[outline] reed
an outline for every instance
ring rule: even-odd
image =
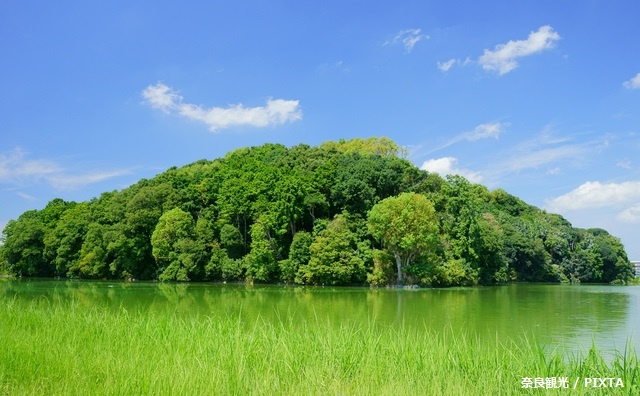
[[[363,325],[334,325],[319,319],[301,323],[285,317],[247,321],[240,317],[186,317],[168,313],[130,312],[126,310],[90,307],[74,302],[41,298],[24,304],[12,299],[0,301],[0,394],[95,395],[169,394],[272,395],[444,395],[523,394],[522,378],[569,378],[571,387],[576,378],[595,377],[621,378],[625,388],[585,388],[582,381],[570,394],[640,394],[640,362],[634,350],[626,349],[607,360],[594,347],[584,353],[568,353],[560,349],[549,351],[524,337],[486,341],[462,331],[446,330],[440,333],[412,328],[382,326],[373,319]],[[533,389],[548,394],[567,394],[567,389]]]

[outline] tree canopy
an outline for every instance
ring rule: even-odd
[[[201,160],[182,167],[173,167],[151,179],[143,179],[124,190],[107,192],[87,202],[78,203],[55,199],[40,210],[29,210],[5,226],[0,247],[0,268],[16,276],[33,276],[108,279],[155,279],[165,281],[234,281],[340,285],[410,283],[439,286],[507,283],[517,281],[626,283],[633,277],[633,268],[619,239],[600,229],[576,229],[561,216],[547,213],[500,189],[492,191],[458,176],[443,177],[419,169],[405,159],[405,150],[386,137],[327,142],[315,147],[300,145],[288,148],[277,143],[239,149],[215,160]]]

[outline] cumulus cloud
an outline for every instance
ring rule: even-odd
[[[391,40],[387,40],[383,45],[396,44],[402,44],[406,52],[406,53],[410,53],[415,45],[419,42],[425,39],[429,39],[429,36],[421,33],[421,29],[417,28],[415,29],[409,29],[403,30],[397,33]]]
[[[618,214],[616,218],[621,221],[627,223],[640,223],[640,203],[638,203],[628,208]]]
[[[29,184],[41,181],[45,181],[53,187],[60,190],[71,189],[94,183],[100,182],[112,178],[130,174],[130,170],[121,170],[103,171],[83,173],[78,175],[71,175],[66,172],[64,168],[54,161],[39,159],[32,159],[28,158],[27,154],[22,148],[17,148],[7,153],[0,153],[0,184],[3,184],[19,188]],[[32,200],[35,198],[23,192],[16,193],[23,198],[28,200]]]
[[[550,211],[557,212],[561,212],[592,209],[607,207],[622,207],[634,204],[633,209],[628,212],[628,216],[635,213],[640,200],[640,181],[634,181],[619,183],[604,183],[588,181],[575,189],[567,193],[557,197],[546,200],[546,208]]]
[[[152,107],[168,113],[175,113],[189,119],[205,123],[211,131],[215,131],[234,126],[247,126],[262,127],[300,120],[302,115],[298,100],[268,99],[265,106],[253,107],[245,107],[241,103],[224,108],[220,107],[204,108],[198,105],[183,102],[183,97],[162,82],[146,87],[142,94],[148,104]]]
[[[453,157],[445,157],[441,158],[427,160],[422,164],[421,169],[438,174],[442,176],[450,175],[459,175],[464,177],[470,181],[478,184],[482,179],[482,178],[479,172],[474,171],[457,167],[458,160]]]
[[[629,80],[624,82],[623,86],[628,89],[640,89],[640,73],[637,74],[637,75]]]
[[[484,50],[484,54],[478,60],[484,70],[491,71],[497,71],[499,75],[504,75],[515,69],[518,65],[516,59],[534,54],[554,47],[556,41],[560,39],[559,34],[553,30],[551,26],[546,25],[541,27],[535,32],[531,32],[526,40],[509,41],[505,44],[498,44],[493,51],[489,50]]]

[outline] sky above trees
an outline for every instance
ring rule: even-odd
[[[640,6],[631,1],[593,1],[583,2],[524,1],[512,2],[449,1],[445,2],[399,1],[385,4],[360,1],[305,4],[290,1],[182,2],[146,1],[93,4],[64,1],[47,3],[28,1],[0,3],[0,82],[4,90],[0,98],[0,228],[26,210],[43,208],[50,199],[85,200],[201,158],[214,159],[235,148],[268,142],[315,145],[330,139],[387,136],[408,149],[408,158],[419,167],[442,174],[455,173],[493,188],[502,188],[534,205],[563,215],[577,227],[601,227],[622,238],[631,259],[640,259],[640,85],[640,25],[636,24]]]

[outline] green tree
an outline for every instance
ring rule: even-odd
[[[242,257],[244,250],[244,242],[242,236],[240,232],[235,226],[228,224],[224,224],[220,230],[220,245],[225,249],[230,258],[235,259]]]
[[[17,220],[10,220],[5,227],[3,231],[3,253],[9,272],[18,276],[50,276],[54,273],[43,256],[45,228],[38,216],[37,210],[24,212]]]
[[[383,246],[392,253],[395,258],[398,284],[403,284],[405,277],[404,269],[421,257],[427,257],[435,252],[439,240],[438,229],[438,224],[433,205],[427,198],[422,195],[414,193],[403,193],[396,197],[392,197],[382,200],[369,211],[368,218],[368,229],[375,238],[382,241]]]
[[[194,237],[194,221],[190,214],[179,208],[174,208],[161,216],[153,233],[151,239],[153,255],[158,265],[159,279],[163,281],[171,280],[188,281],[201,275],[203,252]]]
[[[310,258],[307,265],[301,265],[296,276],[296,282],[305,284],[326,285],[342,285],[363,282],[366,277],[366,265],[371,253],[367,251],[366,244],[361,243],[349,226],[347,214],[339,214],[330,222],[324,230],[320,231],[309,248]]]
[[[310,259],[310,246],[313,240],[311,234],[305,231],[301,231],[296,233],[291,244],[288,259],[279,261],[279,264],[281,276],[281,280],[287,283],[294,283],[296,275],[300,267],[304,265],[307,265]]]
[[[246,278],[249,283],[255,280],[265,282],[272,280],[275,276],[277,269],[276,255],[269,229],[263,218],[260,218],[257,222],[252,225],[250,233],[251,235],[251,250],[245,258],[246,272]]]

